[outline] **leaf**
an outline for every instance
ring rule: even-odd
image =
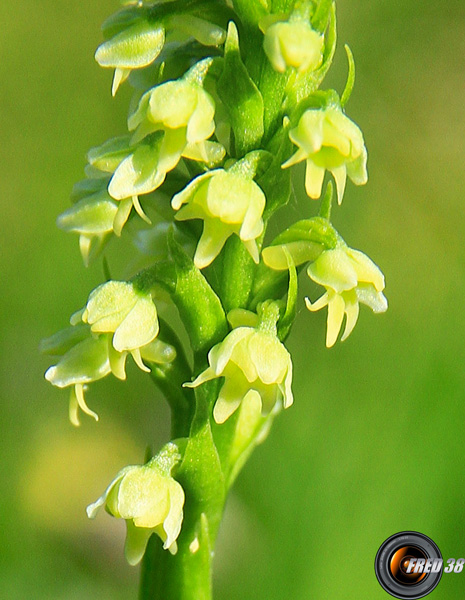
[[[271,4],[270,0],[233,0],[233,5],[243,24],[250,26],[257,27],[260,20],[265,16],[269,14],[271,8]]]
[[[238,308],[247,308],[256,270],[256,265],[246,248],[239,238],[235,234],[227,240],[222,254],[223,258],[223,270],[221,280],[221,297],[226,311],[228,312],[233,309]]]
[[[334,10],[334,4],[333,0],[320,0],[317,8],[311,20],[313,28],[322,33],[326,30],[329,21],[331,17],[331,11]]]
[[[129,6],[115,13],[106,19],[102,25],[102,31],[105,38],[108,39],[120,33],[138,22],[147,18],[147,8],[142,7],[138,6]]]
[[[119,165],[133,150],[133,148],[130,143],[130,136],[126,135],[108,140],[98,147],[91,148],[87,154],[87,160],[92,166],[103,172],[113,173]]]
[[[71,201],[74,203],[98,193],[106,190],[109,182],[109,176],[104,178],[87,178],[83,180],[79,181],[73,186],[71,194]]]
[[[257,182],[265,193],[267,200],[264,216],[265,221],[268,220],[275,211],[288,203],[291,195],[291,175],[289,169],[282,169],[281,166],[291,153],[292,145],[288,137],[287,128],[283,128],[279,137],[272,142],[269,150],[274,157],[272,163],[262,176],[258,178]]]
[[[350,98],[354,86],[355,80],[355,64],[354,60],[353,55],[347,43],[344,47],[345,47],[349,65],[348,76],[345,88],[341,97],[341,106],[344,107],[347,103]]]
[[[298,290],[298,281],[296,268],[293,260],[289,252],[285,248],[285,252],[288,263],[289,273],[289,284],[286,307],[284,314],[280,319],[278,323],[278,336],[281,341],[285,340],[290,332],[296,316],[296,309]]]
[[[240,56],[237,26],[232,21],[228,28],[228,35],[225,46],[225,54],[223,71],[218,81],[217,86],[218,95],[224,104],[229,115],[234,135],[236,156],[243,156],[248,152],[259,147],[264,131],[264,103],[260,92],[250,76]]]
[[[191,513],[206,513],[214,534],[221,520],[223,504],[225,496],[225,483],[220,461],[217,450],[215,446],[209,421],[203,422],[201,426],[197,428],[198,422],[195,417],[182,463],[176,475],[190,501],[189,509]],[[195,394],[205,394],[208,385],[204,385]],[[214,396],[216,397],[217,385],[214,385],[215,391]]]
[[[172,295],[190,339],[191,346],[195,353],[208,351],[216,343],[222,340],[226,335],[228,330],[225,312],[218,297],[198,268],[194,264],[192,260],[174,238],[173,232],[169,232],[168,237],[169,249],[176,268],[176,284]]]
[[[320,217],[314,217],[314,218],[302,220],[295,223],[276,237],[270,245],[271,246],[281,245],[296,242],[304,241],[322,245],[327,249],[335,248],[339,237],[337,233],[329,221]]]

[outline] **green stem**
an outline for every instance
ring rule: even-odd
[[[156,535],[151,537],[143,562],[141,579],[140,600],[211,600],[212,595],[211,574],[213,548],[224,507],[226,492],[226,484],[217,450],[213,440],[210,421],[211,408],[218,395],[218,381],[213,381],[196,389],[196,410],[182,463],[175,476],[183,487],[186,497],[182,530],[178,540],[178,551],[174,556],[163,549],[160,541]]]

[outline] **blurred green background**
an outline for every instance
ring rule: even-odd
[[[337,0],[340,45],[328,84],[342,89],[347,71],[342,42],[349,42],[357,62],[357,84],[347,112],[363,129],[369,150],[370,183],[363,189],[349,184],[342,208],[335,208],[335,222],[350,245],[365,250],[385,271],[390,310],[379,317],[364,309],[350,340],[328,351],[324,346],[325,314],[310,315],[301,302],[297,325],[289,343],[295,363],[295,406],[279,418],[266,444],[258,449],[240,477],[229,502],[216,558],[215,600],[257,599],[339,600],[388,598],[375,579],[372,563],[379,545],[391,534],[412,528],[433,537],[446,558],[465,556],[464,516],[465,326],[463,299],[465,292],[464,144],[465,136],[465,5],[463,1],[387,0]],[[128,90],[110,100],[110,72],[99,69],[92,59],[102,20],[118,7],[116,0],[83,1],[25,0],[0,4],[0,69],[1,335],[2,358],[1,387],[2,458],[0,464],[0,597],[7,599],[136,599],[138,570],[125,565],[122,550],[124,524],[104,515],[89,523],[84,511],[123,465],[141,461],[147,443],[157,446],[168,438],[168,412],[146,376],[132,368],[126,384],[109,380],[93,385],[92,405],[102,416],[98,425],[85,417],[82,428],[75,430],[67,421],[67,394],[51,388],[42,378],[49,361],[37,353],[39,339],[66,325],[69,315],[83,304],[90,289],[102,281],[101,266],[83,269],[75,237],[57,231],[54,218],[67,207],[70,188],[81,176],[87,149],[124,130]],[[446,575],[431,596],[439,600],[459,597],[465,591],[464,575]],[[309,203],[291,207],[297,218]]]

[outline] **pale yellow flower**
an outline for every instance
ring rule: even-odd
[[[289,131],[290,140],[300,149],[281,167],[286,168],[306,160],[306,190],[309,197],[316,199],[320,197],[326,169],[330,171],[334,178],[336,183],[338,203],[342,203],[347,176],[357,185],[364,185],[367,181],[367,154],[362,133],[358,126],[345,115],[339,107],[333,106],[324,109],[312,109],[306,110],[300,119],[297,126]]]
[[[236,234],[241,240],[255,262],[260,261],[256,239],[263,233],[264,226],[262,217],[266,202],[265,196],[262,190],[251,178],[239,173],[229,172],[222,169],[218,169],[207,173],[196,178],[184,190],[173,197],[172,202],[173,209],[180,211],[176,214],[176,220],[200,219],[204,221],[203,232],[197,247],[194,259],[196,266],[201,269],[209,265],[219,254],[226,241],[231,235]]]
[[[223,423],[232,415],[246,398],[260,404],[263,413],[269,413],[275,406],[278,401],[282,401],[285,409],[293,403],[292,386],[292,362],[289,353],[273,332],[249,327],[238,327],[229,333],[223,341],[212,348],[208,355],[209,367],[191,383],[187,383],[185,387],[196,387],[208,381],[221,377],[225,379],[214,408],[213,414],[216,423]]]
[[[388,304],[383,292],[385,285],[384,276],[378,267],[363,253],[345,246],[341,246],[334,249],[324,251],[315,261],[308,266],[307,273],[312,280],[326,288],[326,293],[313,304],[306,298],[307,308],[311,311],[316,311],[328,305],[327,330],[326,343],[327,347],[333,346],[336,341],[340,331],[344,317],[346,315],[346,325],[341,341],[345,340],[353,330],[357,321],[359,312],[359,302],[367,305],[376,313],[386,312]]]
[[[156,307],[149,293],[144,293],[136,289],[132,283],[120,281],[110,281],[101,285],[90,294],[87,304],[82,313],[78,313],[77,318],[81,318],[83,322],[89,324],[92,332],[98,334],[104,333],[113,334],[110,338],[111,342],[109,346],[109,358],[112,372],[121,379],[125,379],[125,363],[128,352],[132,355],[137,365],[144,371],[150,371],[142,361],[141,348],[153,342],[159,331],[159,325]]]
[[[183,517],[183,508],[185,496],[182,486],[172,477],[163,460],[156,457],[144,466],[129,466],[121,470],[100,498],[86,509],[89,518],[94,518],[103,505],[113,517],[125,519],[127,527],[127,534],[125,548],[126,557],[131,566],[139,563],[143,556],[150,536],[154,533],[158,535],[163,542],[163,547],[174,554],[177,550],[176,541],[180,533]]]

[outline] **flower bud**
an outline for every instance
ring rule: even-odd
[[[136,565],[142,559],[150,536],[155,533],[162,539],[164,548],[174,554],[177,550],[176,540],[180,532],[183,518],[184,492],[182,487],[171,475],[171,471],[181,458],[175,443],[169,443],[160,453],[144,466],[129,466],[121,470],[101,497],[87,508],[88,518],[94,518],[100,507],[104,506],[113,517],[126,519],[127,531],[125,550],[126,558],[131,565]]]
[[[293,20],[288,22],[276,22],[266,29],[264,41],[264,50],[274,69],[279,72],[284,73],[287,67],[294,67],[301,71],[314,71],[321,65],[323,58],[324,39],[322,35],[312,29],[311,25],[306,20]]]
[[[199,176],[181,192],[174,196],[172,200],[172,205],[175,210],[179,210],[175,218],[179,220],[200,219],[204,220],[204,228],[194,256],[194,263],[200,269],[209,265],[219,254],[226,241],[233,234],[237,234],[256,263],[259,259],[256,239],[262,234],[264,226],[262,216],[266,201],[264,193],[251,177],[239,172],[233,172],[219,169]]]
[[[260,404],[263,413],[269,413],[275,406],[278,401],[283,401],[284,408],[289,407],[293,401],[291,386],[292,380],[292,364],[290,355],[275,333],[275,332],[260,328],[239,327],[230,332],[223,341],[212,348],[208,355],[209,367],[192,382],[184,385],[188,387],[196,387],[207,381],[221,377],[225,379],[213,412],[216,423],[222,423],[230,417],[244,400]]]
[[[382,292],[385,286],[384,276],[378,267],[363,253],[343,245],[324,252],[307,268],[307,273],[312,280],[326,288],[326,293],[313,304],[306,298],[307,308],[311,311],[316,311],[328,305],[327,329],[326,346],[331,347],[336,342],[345,314],[346,318],[346,325],[341,341],[345,340],[353,330],[357,321],[359,312],[359,303],[367,304],[375,313],[385,312],[387,308],[387,301]]]
[[[316,199],[320,198],[325,170],[329,170],[335,179],[339,205],[342,201],[347,175],[357,185],[364,185],[367,181],[367,172],[366,168],[367,154],[361,130],[337,106],[332,106],[322,109],[312,109],[306,110],[300,119],[297,126],[289,131],[290,140],[300,149],[281,167],[287,168],[306,159],[306,190],[309,197]]]

